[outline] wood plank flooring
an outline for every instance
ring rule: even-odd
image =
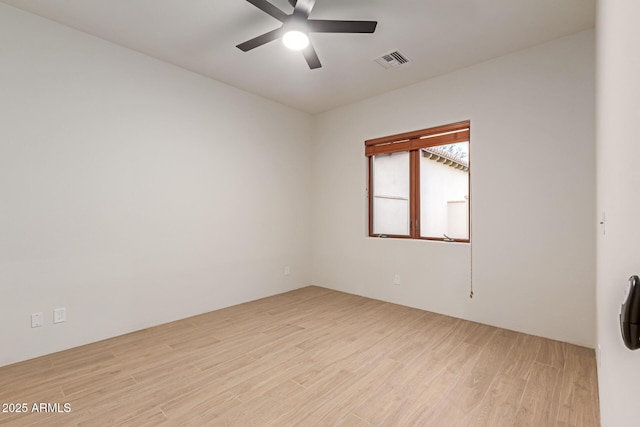
[[[0,424],[44,426],[160,425],[227,426],[535,426],[599,426],[599,416],[595,360],[593,350],[317,287],[309,287],[213,312],[9,366],[0,368],[0,403],[28,403],[28,414],[0,413]],[[70,404],[71,412],[31,412],[34,403]]]

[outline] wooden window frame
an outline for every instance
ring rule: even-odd
[[[382,237],[425,240],[451,242],[469,243],[471,235],[471,165],[469,160],[468,179],[469,202],[468,207],[468,221],[469,239],[451,239],[432,237],[420,237],[420,149],[462,142],[468,142],[470,147],[470,120],[445,125],[368,140],[365,141],[365,154],[368,158],[368,187],[367,191],[368,203],[369,237]],[[410,204],[409,208],[410,214],[409,235],[373,234],[373,156],[380,154],[388,154],[407,151],[410,155],[410,187],[409,194]]]

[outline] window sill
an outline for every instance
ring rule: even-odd
[[[405,240],[426,241],[430,241],[448,243],[465,243],[469,244],[471,240],[467,239],[452,239],[436,238],[424,237],[414,238],[409,236],[399,235],[369,235],[368,237],[376,239],[400,239]]]

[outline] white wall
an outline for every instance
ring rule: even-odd
[[[594,31],[588,31],[525,50],[322,114],[316,120],[313,149],[313,282],[319,285],[586,346],[594,346],[595,235],[594,98]],[[366,161],[363,142],[368,139],[466,120],[471,120],[472,227],[474,300],[469,300],[470,268],[470,246],[466,244],[367,238]],[[401,274],[401,286],[393,286],[393,274]]]
[[[634,274],[640,274],[640,217],[640,200],[637,195],[640,184],[638,124],[640,120],[640,30],[636,19],[640,14],[640,3],[635,0],[608,0],[599,2],[598,19],[598,72],[597,93],[598,105],[597,164],[598,212],[606,211],[604,233],[601,226],[598,233],[597,317],[597,342],[601,349],[598,370],[602,427],[629,427],[638,425],[638,397],[640,393],[640,351],[629,351],[622,343],[618,317],[628,277]]]
[[[0,5],[0,315],[0,361],[2,365],[310,284],[310,116],[4,5]],[[55,307],[66,307],[68,322],[52,326],[52,312]],[[29,317],[32,312],[44,312],[46,326],[31,330]],[[284,265],[291,265],[291,276],[283,276]]]

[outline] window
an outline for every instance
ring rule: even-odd
[[[365,153],[369,160],[369,235],[379,237],[395,237],[447,241],[469,242],[470,228],[470,195],[469,146],[470,122],[466,121],[443,126],[365,141]]]

